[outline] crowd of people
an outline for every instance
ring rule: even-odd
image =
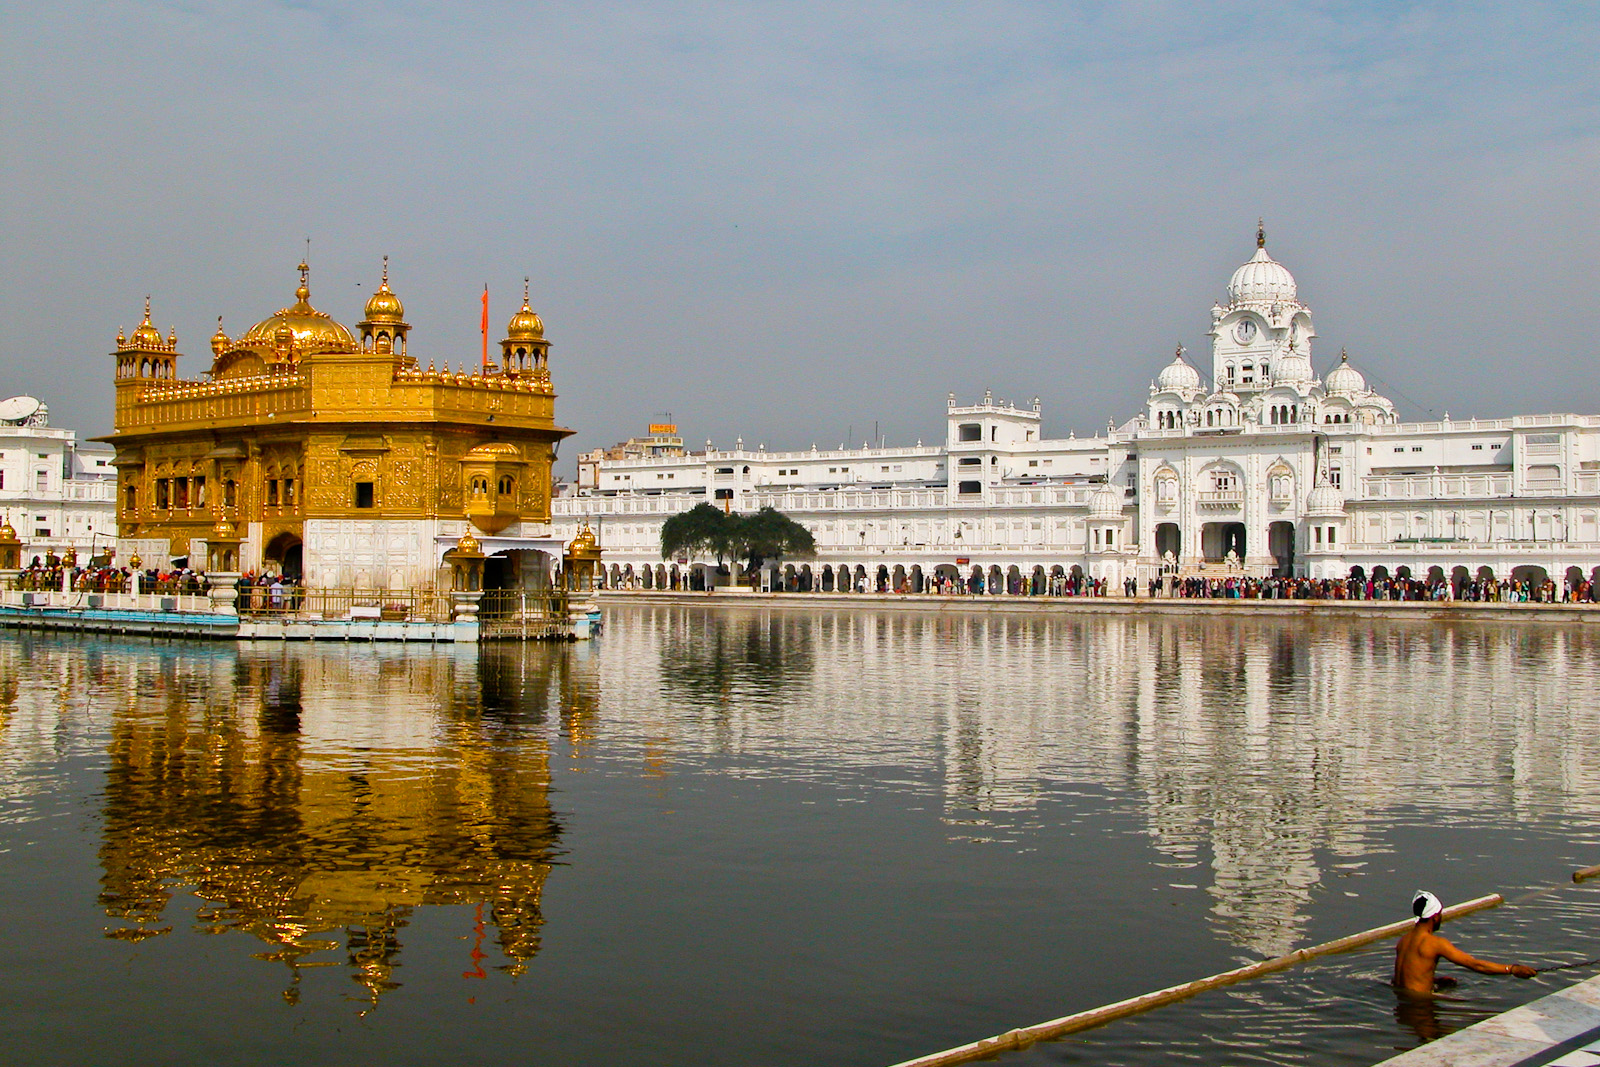
[[[15,587],[23,590],[44,591],[62,591],[64,581],[67,589],[78,592],[111,593],[134,592],[136,583],[139,592],[158,594],[203,594],[209,590],[209,582],[204,574],[186,567],[175,569],[148,568],[136,571],[129,567],[113,567],[106,561],[91,560],[91,566],[79,567],[75,553],[69,551],[64,558],[52,553],[42,556],[35,555],[28,566],[17,575]]]

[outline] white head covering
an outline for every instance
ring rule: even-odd
[[[1426,920],[1440,914],[1443,910],[1442,902],[1431,892],[1420,890],[1415,894],[1412,903],[1412,909],[1415,916],[1419,919]]]

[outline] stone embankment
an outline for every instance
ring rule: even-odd
[[[1524,603],[1511,602],[1282,600],[1118,597],[1045,597],[994,595],[938,595],[847,593],[763,593],[721,588],[712,592],[604,591],[598,595],[602,606],[636,604],[782,608],[880,610],[886,609],[943,614],[1026,614],[1049,615],[1096,614],[1122,615],[1329,618],[1376,618],[1445,621],[1509,621],[1600,625],[1600,604]]]

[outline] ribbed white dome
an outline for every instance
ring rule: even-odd
[[[1163,391],[1184,391],[1198,388],[1201,380],[1198,371],[1178,354],[1172,363],[1163,368],[1157,379],[1158,388]]]
[[[1299,352],[1291,350],[1273,366],[1272,379],[1275,384],[1302,384],[1314,380],[1314,371],[1308,358]]]
[[[1335,517],[1343,515],[1345,502],[1342,492],[1333,486],[1325,484],[1316,486],[1309,492],[1306,502],[1306,513],[1308,517]]]
[[[1341,354],[1341,361],[1325,378],[1325,390],[1332,395],[1356,396],[1366,392],[1367,386],[1364,376],[1349,364],[1347,355]]]
[[[1288,303],[1296,300],[1297,286],[1292,274],[1269,256],[1264,247],[1259,247],[1251,260],[1237,269],[1229,282],[1228,291],[1232,302]]]
[[[1088,518],[1092,520],[1121,519],[1123,511],[1123,502],[1121,496],[1115,488],[1108,484],[1102,486],[1090,495],[1088,503]]]

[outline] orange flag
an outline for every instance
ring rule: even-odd
[[[488,288],[486,283],[482,296],[481,328],[482,334],[482,365],[485,371],[488,367],[488,332],[489,326],[488,303]]]

